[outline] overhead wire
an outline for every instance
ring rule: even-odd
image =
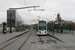
[[[46,0],[43,1],[42,9],[43,9],[44,5]],[[41,12],[39,15],[39,17],[42,13],[42,11]]]
[[[26,0],[24,0],[24,4],[27,6]]]
[[[44,8],[44,5],[46,0],[44,0],[42,8],[43,6]]]
[[[27,6],[26,0],[24,0],[25,5]],[[28,8],[29,15],[31,15],[30,11],[29,10]]]
[[[45,0],[43,0],[42,9],[43,9],[45,2]],[[24,0],[24,4],[27,6],[26,0]],[[41,13],[40,12],[39,17],[42,13],[42,10]],[[28,8],[28,10],[30,16],[30,12]]]
[[[26,0],[24,0],[24,4],[27,6]],[[30,12],[28,8],[28,10],[30,16]]]

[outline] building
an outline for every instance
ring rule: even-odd
[[[21,31],[21,26],[22,26],[24,21],[23,20],[22,18],[16,10],[7,10],[7,26],[9,31],[10,29],[10,25],[14,30],[19,31]]]

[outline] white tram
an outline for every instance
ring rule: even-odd
[[[39,21],[37,25],[37,30],[36,28],[37,32],[37,35],[47,35],[47,25],[46,21]]]

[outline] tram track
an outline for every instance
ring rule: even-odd
[[[0,50],[2,50],[4,49],[10,45],[12,44],[24,36],[24,35],[27,34],[28,31],[26,32],[17,36],[15,36],[15,38],[12,38],[4,42],[0,45],[7,44],[0,48]],[[10,42],[8,44],[5,43]],[[14,40],[15,39],[15,40]],[[12,41],[11,40],[12,40]],[[10,41],[11,41],[11,42]]]
[[[40,35],[40,36],[38,36],[40,40],[39,42],[41,42],[41,44],[44,44],[45,41],[47,41],[49,43],[52,42],[54,43],[57,44],[57,41],[64,43],[63,41],[56,37],[54,36],[49,34],[45,36],[42,36]],[[48,38],[48,40],[46,38]],[[45,38],[45,39],[44,38]],[[44,39],[44,40],[43,39]]]
[[[44,42],[39,34],[39,37],[40,41],[38,41],[42,43],[40,44],[44,44]]]
[[[52,39],[47,35],[45,36],[39,36],[40,41],[38,41],[42,43],[40,44],[43,44],[47,42],[48,43],[54,42],[52,43],[57,44],[56,42],[57,41]]]
[[[47,34],[47,39],[48,37],[50,42],[55,42],[53,43],[57,44],[56,40],[51,39]]]
[[[10,42],[2,47],[0,48],[0,50],[6,50],[8,48],[8,50],[9,50],[10,46],[12,46],[14,44],[14,42],[16,43],[16,42],[19,42],[17,40],[19,40],[19,39],[21,40],[20,38],[24,39],[23,38],[26,38],[21,42],[21,44],[19,44],[19,46],[17,47],[18,50],[22,50],[22,48],[24,48],[25,45],[26,44],[28,43],[28,39],[30,39],[30,37],[31,37],[32,33],[33,30],[29,31],[28,35],[27,33],[25,33],[23,35],[19,36],[17,38],[15,38],[12,41],[10,40],[11,42]],[[63,41],[52,35],[41,36],[42,35],[38,36],[40,40],[39,42],[41,42],[41,44],[47,44],[47,41],[51,44],[50,42],[53,42],[54,44],[57,44],[56,40],[57,40],[63,43],[64,43]],[[53,38],[55,38],[53,39]],[[54,40],[54,39],[56,39]],[[49,40],[49,41],[48,40]],[[7,41],[8,42],[8,41]],[[17,44],[18,44],[18,43]],[[9,46],[9,47],[8,47]],[[14,47],[15,47],[15,46]]]
[[[32,31],[31,32],[27,37],[22,44],[18,49],[19,50],[23,49],[22,48],[25,44],[31,35]]]
[[[30,31],[27,31],[19,35],[13,37],[5,41],[0,44],[1,45],[8,42],[12,40],[25,34]]]
[[[65,43],[63,41],[56,37],[52,35],[48,34],[47,36],[51,37],[63,43]]]

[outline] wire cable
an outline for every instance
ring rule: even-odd
[[[42,7],[43,9],[45,2],[45,0],[44,1]]]
[[[26,0],[24,0],[24,4],[27,6]]]
[[[42,9],[43,9],[44,5],[46,1],[46,0],[43,1]],[[42,13],[42,10],[41,12],[39,15],[39,17]]]
[[[24,4],[27,6],[26,0],[24,0]],[[28,10],[30,16],[30,12],[28,8]]]

